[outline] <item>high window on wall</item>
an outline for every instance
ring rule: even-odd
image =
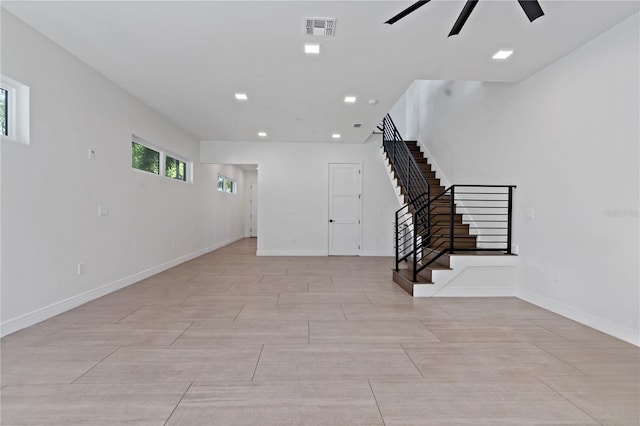
[[[132,168],[151,173],[168,178],[185,182],[192,180],[192,162],[187,159],[170,152],[168,152],[133,135],[132,140]]]
[[[29,88],[25,85],[2,75],[0,77],[0,134],[3,140],[9,140],[29,144]]]
[[[8,127],[8,91],[0,87],[0,128],[3,136],[9,136]]]
[[[217,186],[218,191],[225,192],[233,194],[237,192],[236,183],[236,181],[234,180],[221,175],[218,175]]]

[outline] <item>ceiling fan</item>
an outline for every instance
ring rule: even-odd
[[[466,22],[479,0],[467,0],[467,1],[463,9],[448,36],[458,35]],[[532,22],[545,14],[537,0],[517,0],[531,23]],[[385,22],[387,24],[393,24],[426,4],[431,0],[424,0],[422,1],[418,1],[412,5]]]

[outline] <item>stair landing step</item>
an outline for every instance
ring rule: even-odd
[[[422,285],[427,284],[432,285],[433,283],[418,275],[416,282],[412,282],[412,273],[406,269],[402,269],[398,271],[393,270],[393,281],[397,284],[408,293],[413,297],[413,289],[414,285]]]

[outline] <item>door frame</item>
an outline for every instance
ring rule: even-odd
[[[336,163],[329,162],[327,169],[328,172],[327,181],[328,188],[327,193],[327,251],[328,256],[361,256],[362,252],[362,242],[363,238],[362,233],[362,221],[363,211],[362,207],[363,203],[363,162],[334,162]],[[332,246],[331,243],[332,239],[331,234],[331,226],[330,219],[331,221],[332,193],[331,185],[332,175],[331,171],[332,165],[352,165],[357,167],[359,171],[359,190],[360,192],[358,200],[358,243],[357,241],[358,248],[356,252],[352,254],[332,254],[331,251]]]
[[[258,234],[257,233],[258,220],[257,213],[258,215],[257,206],[255,209],[255,218],[254,215],[254,201],[257,201],[257,194],[258,196],[257,189],[255,192],[256,200],[254,200],[253,195],[253,191],[254,185],[258,185],[258,182],[250,182],[249,187],[249,202],[250,206],[249,211],[249,226],[250,230],[249,235],[250,238],[257,238]],[[254,220],[255,221],[256,229],[253,229]]]

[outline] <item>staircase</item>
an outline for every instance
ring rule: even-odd
[[[391,118],[388,114],[382,124],[384,152],[390,166],[392,175],[398,186],[405,205],[396,212],[395,230],[396,266],[393,272],[393,281],[414,296],[416,287],[425,288],[436,283],[436,277],[451,276],[452,260],[455,256],[502,255],[511,255],[512,198],[515,185],[453,185],[448,188],[444,187],[416,141],[403,141]]]

